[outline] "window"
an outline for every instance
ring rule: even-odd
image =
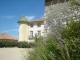
[[[37,26],[40,27],[41,27],[41,23],[37,23]]]
[[[33,27],[33,24],[30,24],[30,27]]]
[[[38,32],[38,36],[41,36],[41,31],[39,30]]]
[[[33,38],[33,31],[30,31],[30,38]]]

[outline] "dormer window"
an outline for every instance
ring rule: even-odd
[[[33,24],[30,24],[30,27],[33,27]]]
[[[41,27],[41,23],[37,23],[37,26],[40,27]]]

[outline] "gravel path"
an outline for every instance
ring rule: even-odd
[[[0,48],[0,60],[24,60],[25,56],[27,56],[25,57],[29,56],[29,53],[27,53],[33,49],[23,48]],[[25,58],[25,60],[26,60],[26,59]]]

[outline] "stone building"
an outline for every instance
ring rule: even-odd
[[[59,29],[63,27],[65,24],[66,26],[66,21],[70,21],[72,17],[74,20],[75,20],[80,18],[80,6],[74,5],[73,7],[70,3],[69,0],[45,0],[45,11],[44,16],[45,20],[44,23],[45,31],[45,35],[51,34],[49,36],[52,34],[55,34],[59,36],[60,35],[58,31],[59,31]],[[80,3],[80,0],[77,0],[75,1]]]

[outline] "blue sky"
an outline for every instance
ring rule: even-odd
[[[18,37],[18,32],[19,24],[18,26],[17,21],[22,17],[20,16],[25,15],[28,20],[30,21],[31,20],[35,20],[39,18],[43,18],[44,16],[44,0],[0,0],[0,33],[7,33],[11,35],[11,36]]]

